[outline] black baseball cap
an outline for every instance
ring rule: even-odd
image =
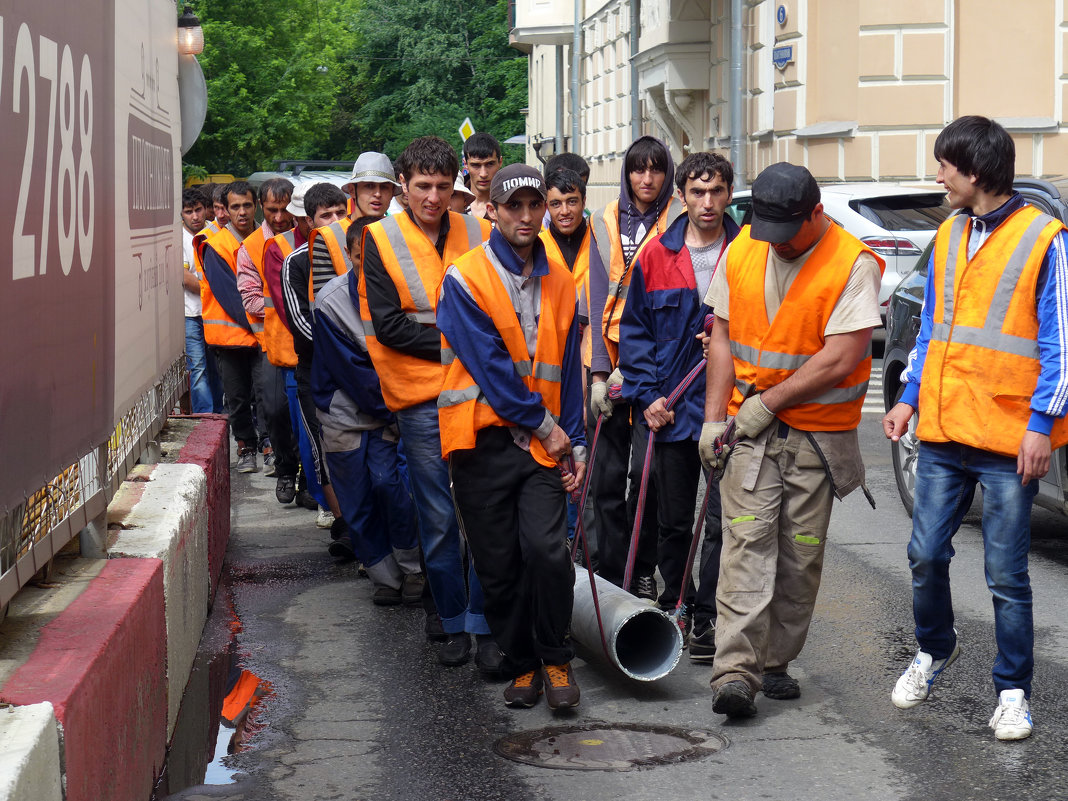
[[[759,174],[752,184],[752,217],[750,235],[753,239],[778,244],[786,242],[794,237],[821,199],[819,187],[810,172],[802,166],[781,162],[771,165]]]
[[[498,170],[492,179],[490,191],[490,200],[495,203],[507,202],[516,191],[526,188],[532,189],[540,195],[543,201],[546,197],[547,193],[545,182],[540,171],[525,164],[512,164]]]

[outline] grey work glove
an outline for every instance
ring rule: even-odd
[[[701,461],[705,468],[709,470],[718,470],[724,467],[731,449],[729,445],[722,444],[717,453],[716,446],[716,441],[722,438],[728,424],[725,420],[716,422],[705,422],[702,427],[699,443],[699,453]]]
[[[607,382],[609,386],[621,387],[624,383],[624,379],[620,369],[616,367],[609,376]]]
[[[738,438],[754,438],[764,431],[775,417],[774,413],[768,410],[759,393],[746,399],[741,405],[735,417],[735,431]]]
[[[608,397],[608,386],[606,382],[602,381],[597,381],[591,384],[590,395],[590,403],[592,411],[601,415],[606,419],[611,418],[614,407]]]

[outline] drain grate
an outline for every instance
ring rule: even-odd
[[[641,724],[591,722],[586,724],[554,727],[516,733],[500,739],[494,745],[494,751],[501,756],[515,761],[540,767],[576,770],[603,770],[620,771],[678,763],[702,758],[722,750],[729,742],[721,736],[707,731]]]

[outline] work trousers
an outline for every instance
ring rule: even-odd
[[[653,477],[657,484],[659,540],[657,554],[659,569],[665,585],[658,599],[660,607],[671,610],[676,606],[684,579],[687,583],[683,601],[693,610],[695,619],[706,622],[716,618],[716,596],[722,539],[719,481],[714,481],[709,488],[699,572],[699,584],[695,590],[692,574],[686,574],[686,563],[694,533],[695,511],[699,490],[703,493],[707,482],[701,465],[697,441],[688,439],[676,442],[655,442],[653,456]]]
[[[303,479],[304,487],[313,497],[320,506],[326,508],[327,503],[315,471],[313,449],[306,429],[303,423],[302,414],[294,368],[280,368],[283,373],[291,426],[297,438],[300,463],[303,469]],[[302,485],[299,479],[298,487]]]
[[[573,604],[574,568],[568,548],[565,497],[559,471],[542,465],[515,444],[509,429],[494,425],[477,433],[475,448],[451,453],[450,470],[457,512],[484,594],[484,611],[491,630],[507,661],[507,670],[515,676],[545,664],[555,665],[569,662],[575,654],[567,636]]]
[[[834,492],[819,454],[805,433],[775,419],[760,436],[740,441],[731,452],[721,484],[723,539],[717,599],[716,653],[711,684],[715,689],[730,681],[743,680],[753,692],[760,691],[764,672],[784,672],[805,643],[820,582],[826,538]]]
[[[262,360],[260,379],[261,393],[261,405],[259,410],[266,422],[273,451],[275,455],[276,475],[280,477],[296,477],[299,464],[299,454],[298,441],[292,426],[286,388],[286,377],[283,369],[274,365],[264,356]]]
[[[638,511],[639,488],[649,430],[639,423],[630,423],[631,406],[618,405],[611,417],[603,421],[597,443],[591,489],[596,521],[601,576],[622,588],[633,522]],[[655,481],[649,480],[647,495],[633,576],[652,576],[656,570],[657,552],[657,503]]]
[[[265,359],[263,352],[258,346],[212,347],[220,373],[231,430],[235,438],[243,447],[257,448],[258,440],[253,411],[255,390]]]

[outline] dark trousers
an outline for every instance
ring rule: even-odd
[[[640,482],[648,436],[648,428],[637,422],[632,426],[630,422],[631,406],[619,405],[610,418],[603,421],[598,441],[591,491],[595,511],[601,577],[622,587],[631,532],[637,511]],[[654,575],[657,563],[657,503],[655,482],[650,478],[633,576]]]
[[[456,509],[484,595],[484,611],[489,627],[506,659],[508,668],[515,676],[544,664],[565,664],[575,655],[567,635],[573,604],[574,570],[567,544],[567,521],[564,492],[558,470],[539,465],[529,453],[516,446],[508,429],[496,426],[478,432],[475,449],[454,452],[450,457],[450,470]]]
[[[286,382],[284,370],[274,365],[264,356],[262,360],[260,404],[257,409],[266,422],[276,462],[276,475],[280,477],[295,477],[298,471],[299,457],[298,441],[292,427],[286,389]]]
[[[301,359],[295,369],[300,416],[303,425],[309,442],[315,474],[321,486],[326,486],[330,484],[324,453],[320,428],[312,394],[311,383],[311,360],[306,361]]]
[[[231,430],[236,440],[245,447],[256,448],[258,440],[253,413],[253,405],[256,384],[260,379],[260,374],[265,356],[259,347],[213,347],[222,383]]]
[[[722,544],[721,509],[718,480],[712,483],[709,492],[700,562],[699,585],[695,592],[692,575],[685,575],[686,562],[693,535],[696,501],[706,482],[698,451],[698,443],[691,439],[677,442],[655,442],[653,457],[653,478],[657,484],[659,537],[658,542],[658,563],[665,587],[658,600],[663,608],[674,609],[685,577],[686,582],[685,601],[694,611],[695,619],[707,621],[716,618],[716,593]]]

